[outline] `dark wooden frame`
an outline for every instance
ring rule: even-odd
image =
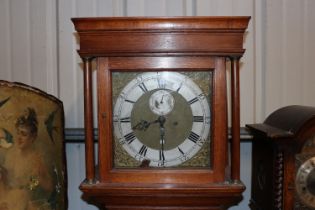
[[[252,210],[268,209],[273,210],[281,209],[286,210],[296,209],[307,210],[311,208],[305,206],[297,197],[295,189],[295,178],[297,170],[296,159],[296,155],[302,154],[302,149],[308,139],[315,135],[315,107],[302,106],[298,105],[293,105],[280,108],[269,115],[267,119],[263,123],[247,125],[250,131],[253,135],[252,181],[252,191],[249,205]],[[257,178],[261,172],[257,170],[259,167],[264,169],[265,179],[267,184],[261,188]],[[311,153],[310,155],[315,155]]]
[[[76,18],[72,19],[80,38],[80,50],[78,51],[84,62],[85,123],[86,141],[86,182],[82,184],[81,188],[91,201],[114,208],[124,209],[122,205],[135,205],[129,200],[122,204],[117,201],[124,196],[119,193],[125,192],[142,197],[163,195],[161,199],[167,200],[167,196],[174,197],[183,196],[198,208],[207,210],[209,205],[216,209],[223,209],[239,201],[244,187],[240,182],[240,141],[239,60],[244,53],[243,44],[243,37],[249,21],[250,17],[176,17],[154,18],[128,17],[124,18]],[[213,134],[213,168],[208,170],[180,170],[154,170],[123,170],[113,169],[111,164],[112,156],[111,146],[112,136],[111,131],[112,127],[111,116],[112,112],[111,87],[111,77],[110,72],[118,69],[133,70],[147,70],[151,71],[185,69],[190,70],[201,69],[214,71],[214,93],[212,121]],[[95,184],[96,176],[95,171],[93,127],[91,60],[96,57],[98,61],[98,110],[99,138],[99,183]],[[226,58],[231,60],[232,137],[231,146],[231,171],[227,171],[228,158],[227,139],[228,130],[227,125],[226,65]],[[180,199],[173,203],[169,201],[162,206],[174,206],[179,205]],[[191,192],[202,195],[195,202],[191,196]],[[150,195],[141,195],[145,191]],[[162,178],[155,174],[163,174]],[[140,202],[138,206],[145,205]]]

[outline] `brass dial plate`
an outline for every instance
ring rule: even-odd
[[[147,161],[148,166],[157,167],[210,167],[210,143],[211,135],[210,130],[211,114],[212,76],[211,71],[198,71],[196,72],[114,72],[112,74],[113,122],[114,135],[113,136],[115,144],[114,149],[114,166],[117,168],[134,168],[138,167]],[[161,125],[161,119],[165,120]]]

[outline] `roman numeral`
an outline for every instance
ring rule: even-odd
[[[185,154],[179,146],[178,148],[179,152],[183,155]]]
[[[165,80],[158,78],[157,81],[158,83],[158,87],[162,89],[164,89],[166,85]]]
[[[143,82],[138,85],[141,90],[145,93],[149,91],[148,90],[144,83]]]
[[[191,131],[190,136],[189,134],[188,139],[195,143],[197,143],[198,139],[199,141],[200,136],[197,134]]]
[[[182,84],[181,82],[180,85],[177,89],[176,92],[179,92],[180,88],[181,90]]]
[[[128,144],[131,144],[136,138],[133,132],[132,132],[128,134],[127,134],[124,136],[125,140]]]
[[[198,101],[198,98],[196,97],[194,98],[189,101],[188,102],[189,106],[190,105]]]
[[[146,156],[147,150],[148,150],[147,146],[143,145],[140,149],[138,153],[140,154],[138,155]]]
[[[131,121],[130,117],[123,117],[125,118],[120,118],[120,122],[123,123],[130,123]]]
[[[193,116],[193,122],[204,122],[204,117],[202,116]]]
[[[125,99],[125,101],[133,104],[136,102],[131,100]]]

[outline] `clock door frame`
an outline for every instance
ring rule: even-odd
[[[185,56],[183,57],[102,57],[98,59],[97,83],[102,85],[98,86],[98,104],[99,146],[99,172],[101,182],[128,183],[169,183],[171,179],[171,183],[204,183],[223,182],[225,179],[225,172],[227,165],[227,106],[225,58],[221,57],[208,56],[200,57]],[[111,92],[112,88],[111,71],[130,71],[134,72],[141,71],[205,71],[212,72],[212,89],[211,112],[211,124],[210,129],[211,139],[210,168],[206,169],[195,169],[149,168],[143,169],[139,168],[135,169],[115,169],[113,166],[113,143],[112,114],[113,110]]]

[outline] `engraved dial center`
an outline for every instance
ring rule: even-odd
[[[158,90],[152,94],[149,100],[149,105],[152,112],[156,114],[161,116],[166,115],[172,111],[173,110],[175,101],[174,98],[170,92],[166,90]]]

